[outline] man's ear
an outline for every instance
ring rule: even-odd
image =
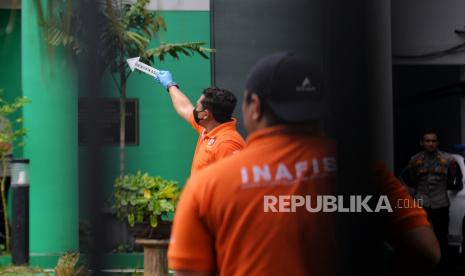
[[[263,115],[261,106],[262,104],[259,97],[255,94],[252,94],[251,97],[251,102],[250,102],[252,109],[252,119],[256,121],[262,120],[261,119]]]
[[[204,110],[205,115],[204,116],[203,115],[201,119],[213,118],[213,116],[211,112],[207,109]]]

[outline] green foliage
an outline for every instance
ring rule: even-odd
[[[29,102],[30,104],[30,100],[25,97],[21,97],[17,98],[11,103],[6,102],[1,96],[4,90],[0,89],[0,144],[9,144],[11,145],[20,138],[26,135],[27,130],[19,126],[24,120],[20,117],[15,120],[13,126],[7,118],[7,116],[16,112]],[[0,146],[0,154],[7,153],[3,151],[9,151],[5,148]],[[23,144],[21,143],[17,146],[22,146]],[[17,127],[14,126],[17,125]]]
[[[134,252],[134,246],[133,246],[126,244],[119,244],[114,250],[113,249],[111,253],[123,253]]]
[[[114,203],[113,207],[116,212],[118,218],[122,220],[126,220],[131,227],[136,223],[148,222],[152,228],[156,228],[159,220],[161,216],[170,212],[174,212],[176,204],[179,198],[180,191],[177,182],[163,179],[159,176],[151,176],[146,173],[142,174],[140,171],[135,174],[129,174],[116,178],[114,185]]]
[[[154,48],[148,48],[151,41],[158,32],[167,30],[167,26],[163,17],[157,11],[149,11],[145,8],[150,0],[137,0],[133,5],[123,1],[106,0],[100,2],[100,18],[99,31],[101,35],[99,54],[102,59],[104,69],[110,69],[111,73],[129,74],[125,59],[139,56],[144,63],[153,64],[156,58],[162,61],[167,54],[177,59],[181,55],[190,56],[197,54],[204,58],[209,59],[208,53],[213,52],[210,48],[204,47],[206,43],[202,42],[169,43],[161,42],[159,46]],[[49,45],[70,48],[77,54],[86,51],[86,46],[82,39],[88,31],[82,29],[84,24],[80,20],[80,13],[85,12],[80,10],[79,4],[74,4],[69,0],[49,0],[45,12],[40,0],[35,0],[39,14],[39,23],[44,31],[44,38]]]
[[[79,260],[80,256],[79,252],[70,252],[60,257],[55,268],[55,276],[82,276],[91,275],[86,266],[82,265],[78,265]]]
[[[6,266],[4,267],[0,267],[0,275],[5,276],[24,276],[43,275],[49,275],[46,273],[41,269],[28,267],[26,266]]]
[[[79,264],[80,254],[77,252],[70,252],[72,253],[67,253],[60,257],[54,270],[54,276],[83,276],[92,275],[86,266]],[[26,276],[43,275],[47,276],[51,274],[39,268],[34,268],[26,266],[6,266],[4,267],[0,267],[0,275],[11,276]]]
[[[196,53],[203,57],[203,58],[207,59],[209,58],[206,53],[212,52],[214,50],[202,46],[206,44],[202,42],[192,42],[188,43],[181,43],[175,44],[161,43],[159,47],[150,49],[147,50],[141,57],[144,61],[151,60],[154,56],[163,61],[165,57],[168,54],[174,58],[179,59],[179,55],[180,53],[186,56],[191,56]]]
[[[44,31],[43,35],[48,44],[52,46],[64,46],[68,48],[73,49],[76,54],[80,53],[82,46],[77,36],[79,25],[77,17],[74,13],[73,0],[57,0],[47,1],[44,12],[42,3],[44,2],[40,0],[34,0],[38,11],[38,22]]]
[[[151,1],[147,0],[139,0],[132,6],[126,4],[116,3],[110,0],[106,0],[104,14],[108,22],[112,22],[102,31],[102,43],[105,48],[103,52],[105,62],[112,72],[119,72],[128,70],[126,63],[127,58],[139,56],[144,63],[153,64],[156,58],[162,61],[167,53],[177,59],[181,53],[187,56],[193,55],[196,53],[204,58],[208,59],[207,53],[211,52],[211,49],[204,47],[205,43],[201,42],[190,42],[173,44],[161,42],[159,46],[155,48],[148,49],[150,42],[157,32],[161,30],[167,31],[167,26],[165,20],[156,12],[146,10],[145,6]]]
[[[208,54],[214,50],[205,47],[205,42],[166,43],[162,41],[157,48],[149,48],[150,42],[158,32],[167,30],[166,22],[158,12],[149,11],[145,8],[150,0],[136,0],[133,4],[119,0],[103,0],[98,2],[99,10],[99,23],[91,28],[100,28],[96,31],[100,34],[98,49],[98,57],[91,57],[92,59],[99,58],[100,78],[107,69],[111,74],[120,95],[120,176],[124,175],[125,169],[125,146],[124,142],[125,128],[125,120],[126,82],[131,73],[130,69],[126,63],[127,58],[140,57],[142,62],[151,65],[155,64],[155,59],[164,60],[167,55],[177,59],[180,55],[189,56],[197,54],[204,58],[209,59]],[[86,24],[81,20],[85,11],[82,4],[92,0],[79,1],[63,0],[48,0],[46,6],[48,12],[43,12],[42,1],[35,0],[39,14],[39,23],[44,29],[44,37],[48,45],[57,46],[63,45],[66,49],[72,48],[76,54],[87,52],[84,40],[89,31],[85,29]]]

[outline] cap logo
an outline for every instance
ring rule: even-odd
[[[305,77],[305,78],[301,84],[302,85],[297,86],[296,89],[297,92],[311,92],[316,90],[316,87],[312,86],[312,85],[308,77]]]

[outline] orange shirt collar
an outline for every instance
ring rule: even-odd
[[[307,126],[295,125],[276,125],[278,126],[273,126],[258,130],[252,133],[247,137],[246,144],[249,145],[268,137],[272,136],[283,135],[311,135],[311,134],[320,136],[322,135],[321,131],[317,131],[313,128]]]
[[[204,131],[204,138],[209,139],[209,138],[213,138],[219,133],[225,130],[235,130],[236,128],[237,119],[233,118],[232,119],[232,120],[228,122],[223,123],[217,126],[212,130],[209,132],[208,133]]]

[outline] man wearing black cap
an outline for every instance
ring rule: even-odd
[[[279,53],[261,60],[249,73],[242,109],[245,126],[249,133],[246,148],[237,154],[217,162],[193,175],[185,186],[176,212],[168,255],[170,267],[180,275],[188,271],[229,275],[327,275],[331,272],[335,245],[333,219],[331,214],[319,213],[310,214],[301,208],[291,213],[285,211],[289,206],[271,205],[282,196],[331,194],[333,189],[332,183],[336,170],[335,142],[320,133],[317,123],[323,109],[323,89],[321,79],[315,67],[308,67],[292,54]],[[271,203],[270,209],[265,208],[266,203]]]
[[[322,79],[317,68],[308,64],[293,54],[282,52],[263,58],[251,70],[248,76],[242,109],[245,127],[249,133],[246,147],[240,153],[214,163],[191,177],[184,188],[175,216],[168,254],[169,266],[179,275],[333,275],[337,266],[337,257],[334,215],[323,210],[310,212],[307,203],[315,208],[318,195],[333,195],[335,175],[337,170],[335,141],[322,134],[318,124],[324,110],[324,89]],[[407,227],[428,225],[424,211],[412,210],[407,214],[393,213],[394,227],[402,231]],[[395,192],[396,198],[409,193],[404,189]]]
[[[304,63],[292,55],[285,53],[278,53],[266,59],[262,60],[255,66],[248,77],[246,91],[246,112],[253,94],[260,98],[262,103],[267,108],[262,108],[272,119],[280,118],[282,122],[293,123],[301,123],[320,119],[324,108],[322,79],[318,68]]]

